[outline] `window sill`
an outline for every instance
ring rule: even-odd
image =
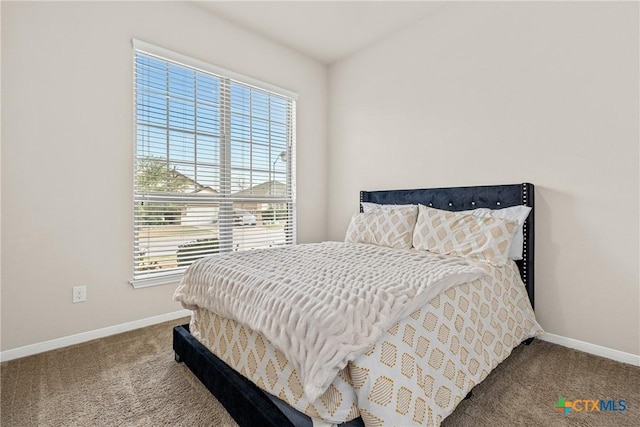
[[[138,289],[157,286],[168,285],[178,285],[183,277],[183,272],[180,273],[149,278],[133,280],[129,281],[134,289]]]

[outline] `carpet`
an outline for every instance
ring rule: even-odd
[[[236,426],[225,410],[185,366],[174,361],[171,341],[173,325],[188,323],[186,318],[173,321],[53,351],[2,363],[1,368],[1,426]],[[541,341],[535,340],[531,346],[519,346],[509,358],[495,369],[485,381],[476,387],[471,398],[462,402],[443,423],[444,427],[471,426],[640,426],[640,368],[591,355]],[[559,396],[569,401],[576,399],[598,400],[625,399],[626,411],[570,412],[566,415],[555,409]]]

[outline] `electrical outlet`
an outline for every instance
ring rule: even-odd
[[[87,295],[87,290],[86,286],[75,286],[73,287],[72,296],[72,301],[73,303],[77,303],[86,301]]]

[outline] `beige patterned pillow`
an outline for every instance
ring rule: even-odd
[[[507,262],[510,246],[518,226],[517,222],[493,217],[485,218],[437,209],[419,205],[418,219],[413,234],[413,246],[417,249],[426,250],[441,254],[448,254],[482,260],[486,260],[495,265],[501,265]]]
[[[409,207],[405,208],[396,208],[391,210],[385,209],[377,209],[369,212],[353,214],[345,239],[345,243],[364,243],[390,247],[400,249],[410,249],[412,245],[413,232],[416,221],[417,211],[416,207]]]

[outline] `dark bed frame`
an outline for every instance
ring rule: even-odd
[[[173,328],[173,346],[176,361],[184,363],[211,392],[241,427],[263,426],[268,427],[294,427],[292,423],[264,392],[246,378],[231,368],[212,353],[189,333],[188,324]],[[534,185],[529,183],[521,184],[439,188],[406,190],[362,191],[360,195],[360,201],[382,204],[421,204],[440,209],[459,211],[480,208],[498,209],[519,205],[531,206],[532,210],[524,225],[523,259],[517,263],[532,306],[534,301]],[[528,344],[533,340],[529,339],[524,342]]]

